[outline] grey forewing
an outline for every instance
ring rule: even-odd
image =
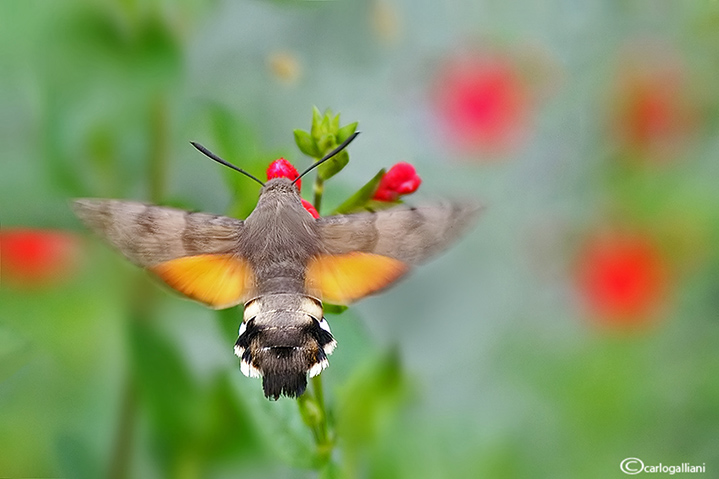
[[[144,267],[148,267],[180,257],[202,254],[217,254],[238,252],[244,225],[243,221],[227,217],[203,213],[195,213],[167,207],[163,207],[128,201],[97,199],[81,199],[74,202],[74,210],[78,217],[96,233],[105,239],[134,263]]]
[[[446,202],[437,204],[414,207],[406,207],[402,206],[383,211],[324,217],[317,220],[322,245],[326,254],[342,254],[354,251],[367,252],[388,256],[412,264],[419,263],[440,252],[472,225],[480,209],[475,203]]]

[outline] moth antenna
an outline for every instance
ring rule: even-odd
[[[292,183],[293,185],[306,174],[326,161],[327,161],[343,150],[345,148],[353,141],[360,132],[356,131],[340,145],[329,153],[324,157],[318,161],[314,163],[300,174]]]
[[[239,172],[254,180],[264,187],[265,183],[246,171],[232,164],[221,158],[200,144],[196,142],[191,141],[192,146],[211,159],[223,165]]]

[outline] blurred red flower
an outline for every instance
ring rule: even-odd
[[[373,199],[380,201],[395,201],[399,199],[399,196],[412,193],[417,190],[421,183],[421,179],[412,165],[405,162],[399,162],[390,168],[382,178],[374,195]]]
[[[680,63],[664,56],[650,60],[637,60],[634,56],[622,68],[614,88],[614,110],[609,119],[614,136],[621,149],[631,154],[635,158],[658,160],[672,159],[678,155],[686,144],[697,124],[698,110],[690,98],[685,72]]]
[[[577,285],[580,293],[592,312],[605,322],[625,325],[642,323],[650,318],[665,302],[669,279],[668,272],[668,262],[651,239],[643,234],[614,233],[590,237],[579,253],[577,268]]]
[[[451,60],[443,66],[438,76],[433,93],[435,110],[445,134],[454,145],[462,150],[479,150],[487,153],[504,152],[517,143],[525,127],[530,105],[530,96],[516,66],[507,58],[475,54],[460,56]]]
[[[282,177],[294,180],[300,176],[296,169],[290,162],[283,158],[279,158],[271,163],[267,170],[267,179]],[[312,204],[302,198],[302,204],[305,208],[315,219],[319,218],[319,214]],[[301,188],[301,179],[295,183],[299,191]]]
[[[67,232],[51,230],[16,228],[0,230],[0,274],[3,282],[7,281],[15,285],[31,287],[45,285],[64,278],[73,273],[76,268],[79,257],[80,241],[75,235]]]
[[[267,179],[269,180],[274,178],[283,177],[292,180],[298,178],[299,174],[295,167],[290,162],[283,158],[279,158],[271,163],[267,170]],[[301,188],[301,179],[296,184],[299,191]]]

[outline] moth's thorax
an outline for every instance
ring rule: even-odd
[[[257,214],[268,215],[281,215],[289,211],[303,211],[308,214],[301,204],[301,198],[297,187],[289,180],[285,178],[275,178],[269,180],[261,189],[257,205],[255,209],[248,219]]]
[[[262,189],[256,208],[245,221],[245,230],[243,234],[243,241],[245,245],[245,253],[254,270],[258,294],[277,292],[295,292],[300,293],[304,291],[304,273],[308,260],[319,251],[319,237],[318,228],[314,219],[304,208],[297,188],[287,178],[276,178],[268,181]]]

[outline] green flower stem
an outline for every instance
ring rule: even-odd
[[[122,387],[120,411],[118,415],[117,430],[110,457],[108,475],[109,479],[123,479],[132,477],[131,466],[133,451],[133,442],[139,409],[139,405],[137,397],[137,380],[135,372],[136,363],[130,358],[129,368]],[[157,300],[155,290],[147,288],[145,282],[139,280],[129,299],[130,307],[128,314],[128,330],[135,325],[143,325],[152,321]],[[128,351],[133,350],[128,344]],[[135,278],[140,278],[136,274]]]
[[[318,463],[319,467],[323,466],[330,460],[334,446],[333,440],[329,425],[328,417],[325,404],[321,377],[317,376],[312,379],[312,391],[306,391],[303,395],[298,398],[298,404],[301,416],[306,425],[310,428],[314,438]]]
[[[111,479],[123,479],[129,477],[130,462],[129,460],[132,455],[132,439],[134,435],[135,425],[135,419],[137,412],[136,383],[132,374],[128,374],[123,385],[123,387],[118,424],[118,429],[114,441],[113,448],[110,460],[108,477]]]
[[[122,479],[130,477],[133,443],[139,408],[137,397],[137,380],[134,369],[135,365],[131,360],[130,369],[122,387],[121,402],[118,420],[118,428],[111,452],[108,473],[108,477],[112,479]],[[148,198],[154,203],[158,203],[164,197],[169,157],[169,150],[168,143],[169,139],[168,108],[166,98],[162,95],[158,95],[152,105],[150,113],[150,135],[151,141],[148,161],[149,175]],[[132,298],[129,319],[134,322],[143,323],[151,321],[156,297],[153,290],[148,290],[144,284],[136,289]]]
[[[323,385],[321,375],[317,375],[311,379],[313,388],[314,396],[320,411],[321,423],[320,421],[317,441],[318,449],[323,448],[327,448],[331,451],[332,445],[329,430],[328,417],[324,398]]]
[[[317,212],[321,214],[320,211],[321,202],[323,194],[324,188],[324,181],[317,174],[314,185],[314,190],[313,188],[314,194],[313,205],[317,211]]]

